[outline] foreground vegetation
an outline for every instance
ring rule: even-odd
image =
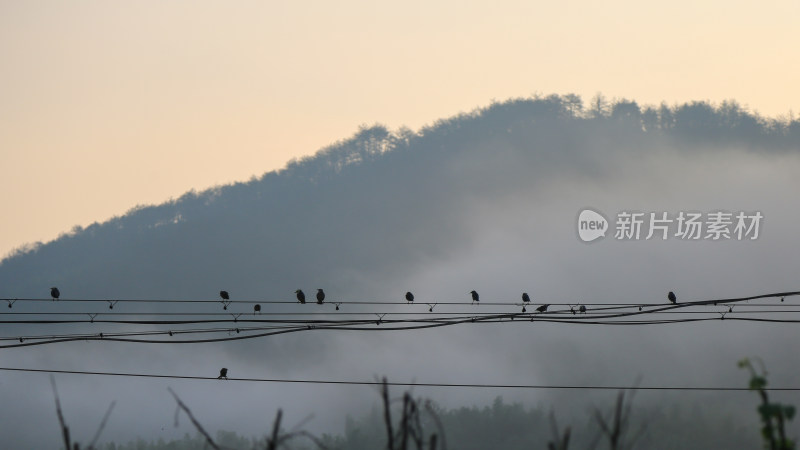
[[[450,409],[434,407],[442,423],[444,432],[437,448],[447,448],[452,450],[483,449],[546,449],[548,443],[555,442],[550,412],[541,407],[527,408],[520,404],[507,401],[498,396],[491,406]],[[731,414],[724,414],[701,407],[672,405],[658,410],[634,408],[631,431],[636,432],[642,425],[647,427],[631,445],[617,448],[668,449],[714,449],[759,448],[758,430],[753,422],[747,422]],[[320,439],[327,449],[387,449],[386,430],[381,411],[376,409],[360,418],[348,418],[342,433],[334,436],[324,435]],[[106,444],[101,450],[196,450],[210,448],[202,434],[186,435],[182,439],[150,441],[142,439],[124,444]],[[607,441],[590,415],[582,414],[573,423],[568,449],[609,448]],[[266,448],[266,438],[249,438],[221,430],[213,436],[219,447],[243,450]],[[297,439],[280,448],[317,449],[315,444]],[[430,433],[439,433],[434,423]],[[563,417],[558,423],[567,422]]]
[[[753,423],[735,414],[741,411],[722,412],[703,405],[633,408],[633,391],[619,393],[614,404],[606,408],[594,408],[582,421],[574,417],[569,418],[573,426],[560,428],[554,413],[540,408],[525,408],[521,403],[508,403],[498,396],[491,406],[450,409],[443,408],[429,401],[415,399],[407,392],[400,398],[391,398],[387,384],[382,385],[380,393],[382,408],[373,410],[360,419],[348,417],[342,434],[316,437],[304,431],[285,431],[281,426],[282,412],[278,411],[270,435],[260,438],[246,438],[232,432],[220,431],[213,438],[194,419],[188,407],[176,396],[179,407],[186,413],[198,429],[196,436],[185,435],[183,439],[150,441],[142,439],[124,444],[108,443],[97,448],[101,450],[190,450],[211,448],[228,449],[275,449],[279,448],[348,450],[387,449],[505,449],[509,450],[541,448],[553,450],[609,448],[615,450],[638,448],[657,449],[746,449],[759,448],[759,441],[768,450],[793,450],[796,444],[786,436],[786,426],[795,414],[795,407],[770,401],[767,391],[767,374],[760,362],[743,359],[738,366],[750,372],[749,389],[758,394],[760,401],[757,411],[762,424],[760,439]],[[66,437],[69,429],[62,423]],[[77,443],[70,447],[78,449]]]
[[[754,424],[728,413],[723,414],[697,405],[691,407],[672,405],[659,410],[634,407],[630,427],[629,440],[644,427],[634,441],[624,443],[616,448],[673,449],[686,449],[695,448],[714,449],[759,448],[758,431]],[[460,449],[546,449],[548,443],[555,442],[551,413],[543,408],[526,408],[521,404],[508,402],[498,396],[491,406],[450,409],[444,409],[431,405],[441,422],[443,430],[439,448]],[[343,433],[334,436],[326,435],[319,438],[327,449],[387,449],[386,429],[381,410],[376,409],[359,419],[347,418]],[[122,445],[110,443],[100,448],[104,450],[192,450],[209,448],[205,438],[199,433],[194,436],[185,435],[183,439],[168,441],[147,441],[142,439]],[[585,414],[574,420],[568,448],[580,449],[593,448],[610,448],[606,438],[592,417]],[[265,449],[268,440],[264,437],[258,439],[239,436],[232,432],[220,431],[213,438],[220,448],[245,449]],[[297,439],[282,448],[315,449],[317,445]],[[439,434],[436,425],[426,420],[425,425],[430,426],[430,433]]]

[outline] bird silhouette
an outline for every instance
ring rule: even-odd
[[[668,300],[674,304],[678,304],[677,303],[676,295],[674,294],[675,293],[671,291],[668,294]]]
[[[529,296],[526,292],[523,292],[522,295],[522,301],[525,303],[529,303],[531,300]]]
[[[223,379],[223,378],[227,380],[228,379],[227,376],[228,369],[226,368],[222,368],[221,367],[220,372],[218,379]]]
[[[297,300],[302,304],[305,304],[306,302],[305,295],[302,290],[299,289],[295,291]]]
[[[323,290],[324,289],[318,289],[318,291],[316,294],[317,303],[319,304],[323,304],[325,298],[325,294]]]
[[[587,309],[585,305],[580,305],[579,311],[582,313],[586,313],[586,311]]]
[[[51,298],[52,296],[53,301],[58,300],[60,296],[60,292],[58,288],[56,287],[51,287],[50,292]]]
[[[229,292],[223,290],[219,292],[219,294],[222,300],[224,310],[227,310],[227,307],[230,302]]]
[[[405,300],[406,298],[407,302],[413,302],[414,300],[414,296],[411,292],[407,292],[405,295]]]
[[[536,308],[536,312],[537,311],[541,313],[542,312],[546,312],[548,307],[551,305],[547,304],[544,304]]]
[[[254,307],[254,314],[259,313],[260,313],[261,309],[261,308],[260,304],[256,304]]]
[[[479,302],[479,294],[474,290],[473,289],[470,293],[472,298],[473,303],[475,302]]]

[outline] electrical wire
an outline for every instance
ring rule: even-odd
[[[96,340],[143,343],[202,343],[249,339],[314,329],[360,331],[375,330],[394,331],[430,328],[469,323],[483,323],[532,322],[607,325],[652,325],[725,320],[746,321],[768,323],[800,323],[800,319],[780,318],[760,318],[741,315],[761,313],[776,315],[777,311],[759,310],[733,313],[732,309],[739,303],[757,299],[781,297],[800,294],[800,292],[784,292],[756,296],[653,305],[645,304],[635,304],[627,306],[608,306],[593,308],[587,314],[578,313],[571,304],[569,309],[553,310],[544,312],[475,314],[460,312],[431,313],[434,306],[430,306],[430,313],[404,313],[400,312],[372,313],[265,313],[263,318],[260,314],[230,313],[130,313],[126,312],[84,313],[62,312],[21,312],[3,313],[9,315],[86,315],[90,319],[76,320],[0,320],[4,324],[37,324],[44,325],[67,324],[87,324],[152,325],[166,326],[222,323],[233,324],[234,328],[206,328],[187,330],[169,330],[137,332],[52,334],[46,337],[7,336],[0,339],[5,341],[18,340],[20,343],[0,345],[0,348],[23,347],[73,341]],[[183,334],[213,333],[241,331],[239,324],[260,324],[260,327],[247,327],[252,331],[262,331],[262,333],[204,339],[138,339],[147,336]],[[233,319],[153,320],[108,320],[97,316],[181,316],[188,317],[195,316],[208,317],[231,316]],[[321,315],[343,317],[373,314],[378,319],[342,319],[312,320],[295,318],[275,319],[268,316],[288,316]],[[663,319],[644,319],[640,318],[656,314],[692,314],[709,314],[713,317]],[[727,307],[729,311],[685,311],[685,309],[698,306],[716,306]],[[797,312],[783,309],[782,314]]]
[[[0,298],[0,302],[4,301],[9,302],[70,302],[133,303],[223,303],[223,300],[195,299],[127,299],[103,298],[99,299],[67,298],[60,298],[55,301],[51,298],[12,298]],[[424,300],[417,298],[413,304],[406,301],[334,301],[329,298],[322,304],[337,304],[370,305],[378,304],[387,305],[423,304],[434,303],[441,305],[470,305],[475,302],[463,301],[446,301]],[[765,298],[789,297],[800,295],[800,291],[790,291],[768,294],[763,294],[745,297],[727,298],[685,302],[689,304],[734,303]],[[245,299],[241,300],[230,300],[225,302],[249,304],[298,304],[298,301]],[[662,304],[632,303],[588,303],[577,301],[573,303],[552,303],[552,305],[564,306],[577,305],[581,304],[586,305],[657,306]],[[506,305],[522,305],[521,301],[509,302],[492,302],[485,299],[478,304]],[[318,304],[313,301],[307,301],[308,305]]]
[[[381,323],[392,323],[376,321],[365,324],[344,326],[336,324],[332,325],[315,325],[309,324],[304,326],[288,327],[277,331],[241,336],[232,336],[220,338],[177,340],[134,339],[123,337],[106,336],[102,334],[83,335],[28,342],[24,342],[27,338],[23,336],[18,337],[19,343],[0,345],[0,349],[32,346],[79,341],[110,341],[136,343],[163,344],[191,344],[221,342],[250,339],[309,330],[369,331],[392,331],[415,330],[440,327],[468,323],[525,323],[526,319],[517,321],[497,319],[470,318],[466,320],[427,323],[416,325],[394,326],[380,326]],[[798,324],[800,320],[747,318],[734,317],[726,319],[722,318],[708,318],[641,321],[643,320],[615,321],[587,321],[540,319],[531,318],[529,322],[560,323],[565,323],[591,325],[652,325],[716,321],[720,320],[771,323]]]
[[[399,382],[339,380],[301,379],[262,378],[227,378],[223,380],[213,377],[136,373],[64,370],[24,368],[0,367],[0,370],[33,373],[40,373],[129,377],[213,381],[224,382],[228,381],[306,384],[338,385],[377,386],[385,385],[392,386],[419,387],[455,388],[476,388],[481,389],[492,388],[515,389],[578,390],[615,390],[688,391],[709,391],[750,392],[751,388],[710,386],[701,387],[683,386],[634,386],[612,385],[561,385],[499,384],[453,383],[419,382]],[[800,391],[800,387],[763,387],[764,391]]]

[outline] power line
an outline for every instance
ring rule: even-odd
[[[77,303],[81,302],[118,303],[190,303],[233,304],[237,303],[244,304],[301,304],[297,301],[272,300],[260,299],[223,300],[191,299],[112,299],[59,298],[56,302],[51,298],[0,298],[0,302],[33,302],[56,303]],[[373,301],[355,300],[343,300],[339,301],[328,298],[321,305],[341,304],[358,305],[425,305],[429,303],[435,303],[439,305],[470,305],[479,306],[483,304],[488,304],[501,306],[522,305],[521,301],[509,302],[494,302],[485,300],[478,304],[462,301],[446,301],[431,299],[421,299],[417,298],[415,302],[411,303],[407,301],[391,301],[377,300]],[[588,303],[574,302],[588,305],[616,305],[637,306],[641,303]],[[311,307],[320,303],[310,302],[305,303],[306,307]],[[554,305],[570,305],[567,303],[550,303]]]
[[[27,313],[21,312],[5,313],[13,316],[38,315],[67,316],[78,314],[88,316],[88,320],[61,319],[35,320],[0,320],[2,324],[32,325],[81,324],[149,325],[168,326],[208,324],[229,324],[228,328],[209,328],[193,330],[164,330],[144,333],[138,332],[55,334],[45,337],[10,336],[0,339],[8,341],[19,339],[19,343],[0,345],[0,349],[50,344],[63,342],[97,340],[139,343],[205,343],[257,338],[279,334],[311,330],[370,331],[389,331],[414,330],[470,323],[492,323],[525,322],[560,323],[594,325],[649,325],[683,323],[720,320],[747,321],[767,323],[800,323],[800,319],[774,317],[777,311],[764,311],[769,317],[749,317],[757,311],[733,313],[732,309],[737,303],[757,299],[800,294],[800,292],[786,292],[745,297],[666,304],[651,305],[617,306],[593,308],[587,314],[577,313],[571,304],[570,309],[552,310],[548,312],[475,314],[463,313],[400,313],[396,312],[378,313],[330,313],[325,316],[374,315],[377,319],[335,319],[269,318],[269,312],[261,315],[246,313],[123,313],[118,312],[88,313],[58,312],[48,313],[39,312]],[[176,334],[218,333],[223,332],[240,334],[240,324],[258,324],[262,327],[250,327],[254,331],[266,331],[262,333],[204,339],[171,339]],[[232,317],[223,319],[143,320],[106,319],[105,316],[170,316]],[[728,311],[685,311],[691,306],[716,306],[727,307]],[[655,314],[679,314],[682,318],[646,318]],[[169,334],[170,339],[139,339],[144,336],[152,336],[156,334]],[[273,313],[274,316],[299,316],[318,313]],[[712,317],[687,318],[685,314],[704,314]],[[798,311],[782,310],[789,313]]]
[[[748,388],[738,387],[715,387],[711,386],[703,387],[677,386],[628,386],[596,385],[548,385],[449,383],[397,382],[385,382],[389,386],[426,387],[455,388],[489,388],[522,389],[575,390],[615,390],[688,391],[716,391],[739,392],[752,391]],[[251,378],[230,378],[221,381],[216,377],[210,377],[118,372],[80,371],[49,369],[20,368],[0,367],[0,370],[21,372],[108,376],[150,378],[198,380],[223,382],[227,381],[307,384],[340,385],[378,386],[383,385],[384,381],[325,380],[305,379]],[[800,387],[766,387],[762,390],[771,391],[800,391]]]
[[[72,338],[76,340],[101,339],[116,337],[151,336],[166,335],[214,333],[223,332],[228,334],[245,332],[282,329],[308,329],[309,322],[302,322],[295,324],[262,326],[258,327],[248,327],[244,326],[188,329],[174,329],[151,331],[132,331],[92,332],[61,334],[0,336],[0,341],[25,340],[33,341],[42,340],[68,339]],[[366,325],[373,326],[378,325],[373,321],[360,321],[356,322],[337,322],[327,324],[326,329],[340,329],[344,326]],[[409,321],[388,321],[384,323],[390,324],[413,323]]]
[[[13,316],[87,316],[88,319],[68,319],[0,320],[0,324],[69,324],[102,323],[153,325],[167,325],[209,323],[278,323],[311,324],[373,323],[376,320],[354,319],[349,320],[335,319],[291,319],[291,317],[321,316],[325,317],[370,316],[378,317],[382,323],[403,322],[424,322],[456,320],[463,318],[485,321],[492,320],[528,320],[573,322],[588,322],[592,320],[611,319],[658,314],[667,315],[710,315],[714,318],[730,314],[788,314],[800,312],[800,310],[765,310],[733,311],[730,306],[727,311],[681,311],[682,305],[663,305],[659,309],[619,311],[615,313],[603,313],[598,310],[588,310],[585,314],[567,310],[523,313],[494,312],[481,314],[470,312],[435,312],[406,313],[390,312],[383,313],[367,312],[306,313],[204,313],[116,313],[60,312],[4,313]],[[155,320],[135,320],[107,319],[105,317],[216,317],[213,319]],[[382,320],[385,316],[403,318]],[[290,317],[285,319],[273,319],[269,317]]]
[[[702,321],[733,320],[759,321],[777,323],[798,323],[800,319],[778,318],[761,318],[744,316],[737,312],[708,312],[709,317],[670,319],[643,319],[621,320],[637,315],[643,315],[652,313],[635,313],[610,316],[588,315],[579,316],[565,315],[560,316],[548,315],[536,315],[525,313],[489,315],[470,315],[455,317],[447,317],[395,319],[321,320],[262,319],[248,318],[223,319],[183,320],[115,320],[95,319],[73,320],[18,320],[0,321],[0,324],[15,325],[54,325],[87,324],[147,325],[235,324],[254,323],[268,324],[292,324],[300,326],[320,326],[369,325],[419,323],[476,323],[539,322],[601,325],[679,323]],[[368,314],[382,317],[387,314]]]
[[[0,337],[0,341],[31,340],[49,340],[74,338],[77,340],[85,340],[97,338],[103,339],[109,337],[126,337],[145,336],[198,334],[211,333],[223,333],[234,334],[245,333],[255,331],[290,329],[298,328],[295,326],[289,326],[271,325],[273,326],[255,327],[238,327],[181,329],[175,329],[152,331],[127,331],[105,332],[82,333],[60,334],[9,336]]]
[[[164,317],[184,316],[191,317],[246,316],[263,316],[269,317],[294,316],[374,316],[378,313],[372,312],[347,312],[343,311],[333,312],[276,312],[262,311],[256,314],[248,312],[99,312],[0,312],[0,317],[5,316],[108,316]],[[475,311],[408,312],[394,312],[379,313],[385,316],[475,316]],[[539,314],[549,316],[568,315],[595,316],[608,309],[599,308],[588,310],[584,313],[573,312],[569,310],[554,310]],[[720,312],[712,310],[696,311],[642,310],[641,314],[713,314]],[[796,309],[768,309],[737,311],[742,313],[753,314],[800,313],[800,305],[796,305]],[[737,305],[737,309],[745,306],[756,307],[793,308],[795,305]],[[480,315],[500,315],[509,314],[508,311],[485,311]]]
[[[377,324],[374,320],[332,321],[278,321],[260,320],[224,321],[199,321],[205,323],[220,322],[232,324],[235,326],[221,327],[182,329],[165,329],[152,331],[97,331],[78,333],[63,333],[57,334],[0,336],[0,341],[42,341],[66,339],[79,340],[101,339],[123,337],[134,337],[167,335],[171,336],[176,335],[215,333],[239,334],[245,332],[286,329],[304,330],[309,325],[325,325],[327,329],[341,329],[345,326],[367,326],[371,328]],[[660,324],[685,322],[689,319],[640,320],[589,321],[592,315],[582,315],[579,323],[629,325]],[[534,318],[534,322],[546,322],[577,323],[560,318],[551,318],[547,315],[536,318],[536,316],[517,316],[517,323],[530,321],[530,317]],[[119,321],[105,321],[58,321],[59,324],[69,323],[114,324],[119,324]],[[482,316],[475,321],[495,323],[514,321],[515,316],[510,317],[508,321]],[[390,325],[409,323],[419,323],[418,320],[406,319],[408,320],[387,320],[383,323]],[[722,313],[716,312],[696,312],[713,316],[710,320],[722,319]],[[248,322],[263,323],[275,323],[269,326],[245,326],[239,324]],[[164,321],[158,325],[182,325],[187,323],[179,321]],[[667,311],[659,314],[686,314],[684,313]],[[373,313],[363,313],[363,315],[376,315]],[[497,315],[497,317],[508,317],[508,315]],[[126,325],[136,321],[125,321]],[[764,311],[764,313],[776,313],[773,311]],[[440,318],[440,322],[449,318]],[[395,330],[399,328],[394,327],[388,329]],[[756,313],[751,311],[747,314]]]
[[[18,339],[20,343],[0,345],[0,349],[43,345],[67,342],[84,341],[102,341],[155,344],[187,344],[210,343],[259,338],[281,334],[313,330],[364,331],[397,331],[427,329],[469,323],[524,323],[529,320],[502,320],[496,319],[484,320],[476,318],[471,318],[466,320],[431,322],[426,323],[410,321],[400,323],[423,323],[416,325],[392,326],[383,326],[379,324],[391,322],[377,322],[373,321],[347,326],[336,324],[330,325],[299,325],[295,327],[285,327],[281,330],[249,335],[202,339],[181,340],[173,339],[135,339],[110,335],[106,336],[101,333],[88,335],[82,334],[76,336],[24,342],[28,339],[25,335],[13,339]],[[621,325],[636,326],[698,322],[717,321],[721,320],[772,323],[785,323],[798,324],[800,320],[780,319],[768,319],[739,317],[723,318],[669,319],[662,320],[594,321],[540,319],[531,318],[530,322],[585,324],[598,325]],[[229,334],[234,329],[228,329]]]
[[[96,299],[74,298],[61,298],[56,301],[62,303],[66,302],[137,303],[223,303],[223,300],[195,299],[128,299],[104,298]],[[792,297],[800,295],[800,291],[791,291],[742,297],[714,299],[684,302],[678,303],[678,305],[701,305],[715,303],[735,303],[766,298]],[[660,306],[665,303],[652,304],[648,303],[594,303],[577,300],[572,303],[549,303],[554,306],[568,306],[582,304],[588,306]],[[346,300],[338,301],[328,298],[324,304],[380,305],[409,305],[408,301],[350,301]],[[280,300],[254,299],[244,299],[240,300],[230,300],[231,304],[239,303],[246,304],[300,304],[295,300],[290,301]],[[470,305],[474,303],[467,301],[440,301],[433,299],[427,299],[417,298],[415,303],[410,305],[424,305],[428,304],[449,305]],[[39,302],[54,303],[53,298],[9,298],[0,298],[0,302]],[[496,302],[488,301],[484,298],[480,304],[486,304],[508,306],[522,306],[521,301],[507,302]],[[317,303],[307,302],[309,306]]]
[[[25,342],[25,336],[19,337],[19,343],[0,345],[0,349],[43,345],[66,342],[95,340],[100,341],[110,341],[136,343],[165,344],[166,343],[177,344],[175,343],[188,344],[220,342],[249,339],[308,330],[347,330],[351,331],[360,330],[370,330],[370,328],[364,328],[349,326],[336,326],[314,325],[310,325],[301,326],[251,335],[241,336],[231,336],[223,338],[198,339],[186,340],[155,340],[135,339],[116,337],[108,337],[96,335],[89,337],[80,337],[53,339],[44,341]],[[460,322],[446,322],[442,323],[431,323],[420,325],[408,325],[403,327],[383,328],[385,330],[406,330],[432,328],[449,325],[453,325]]]
[[[232,304],[238,303],[245,304],[301,304],[296,300],[292,301],[257,299],[225,300],[189,299],[116,299],[110,298],[102,299],[66,298],[62,297],[55,301],[51,298],[0,298],[0,302],[29,302],[62,303],[96,302],[103,303],[189,303]],[[414,302],[377,300],[373,301],[357,300],[335,300],[328,298],[321,305],[339,304],[362,305],[425,305],[431,303],[435,303],[439,305],[470,305],[477,306],[490,304],[499,306],[522,305],[522,301],[506,302],[495,302],[485,299],[478,303],[473,303],[466,301],[452,301],[416,298]],[[567,306],[571,304],[637,306],[643,303],[588,303],[577,301],[573,303],[550,303],[554,305]],[[304,304],[311,307],[320,303],[310,301]]]

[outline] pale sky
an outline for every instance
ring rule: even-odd
[[[249,179],[352,134],[360,124],[382,123],[394,129],[404,125],[416,129],[435,120],[512,97],[575,92],[587,100],[600,90],[610,98],[629,98],[645,104],[734,99],[767,116],[785,115],[800,107],[800,73],[797,26],[800,21],[800,1],[741,2],[737,1],[606,2],[454,1],[425,2],[323,1],[292,2],[172,0],[168,2],[48,1],[26,2],[0,0],[0,166],[3,194],[0,198],[0,256],[27,242],[48,241],[76,225],[84,226],[122,214],[135,205],[159,203],[190,190]]]

